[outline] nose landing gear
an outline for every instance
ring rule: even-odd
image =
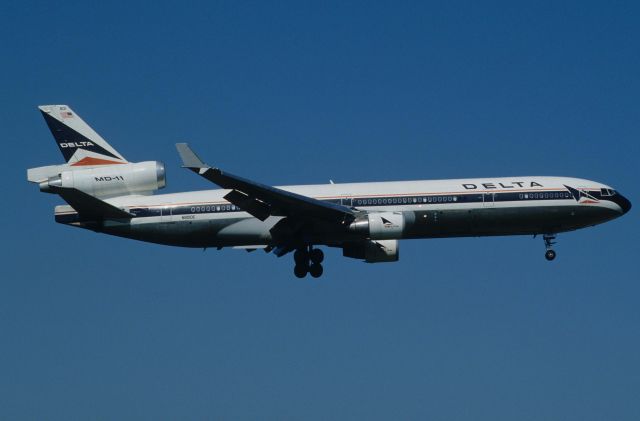
[[[324,253],[319,249],[315,249],[310,245],[307,247],[297,249],[294,254],[295,267],[294,268],[294,275],[299,278],[304,278],[308,273],[315,278],[319,278],[323,273],[323,268],[321,264],[324,258]]]
[[[556,236],[551,234],[544,234],[543,238],[545,245],[546,250],[545,255],[546,260],[551,261],[555,259],[556,257],[556,253],[552,248],[553,245],[557,243],[553,240],[555,240]]]
[[[545,258],[549,261],[550,261],[554,260],[556,256],[556,252],[553,250],[547,250],[545,253]]]

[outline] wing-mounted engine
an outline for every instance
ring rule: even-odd
[[[356,233],[361,234],[365,237],[374,240],[381,240],[401,238],[405,225],[405,219],[402,212],[371,212],[358,217],[349,226],[349,230]]]
[[[345,243],[343,246],[343,256],[351,258],[361,259],[368,263],[389,262],[394,262],[399,260],[399,244],[398,240],[366,240],[361,242]]]
[[[73,188],[98,198],[106,198],[125,195],[138,194],[150,194],[155,191],[163,188],[166,184],[165,168],[163,163],[156,161],[149,161],[145,162],[114,165],[104,165],[88,168],[79,169],[67,165],[36,168],[29,170],[29,181],[39,183],[41,192],[56,193],[55,188]]]

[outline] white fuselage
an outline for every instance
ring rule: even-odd
[[[324,201],[329,201],[367,212],[388,212],[401,214],[405,222],[402,231],[393,236],[397,239],[445,237],[559,233],[602,223],[625,213],[623,197],[604,184],[584,179],[557,177],[532,176],[523,177],[381,182],[285,186],[278,188]],[[124,196],[105,199],[111,204],[125,209],[137,216],[129,220],[106,221],[100,226],[88,225],[78,219],[77,213],[68,206],[57,206],[56,221],[89,228],[115,235],[158,243],[191,247],[212,247],[270,245],[277,241],[274,228],[283,217],[271,216],[262,222],[224,199],[229,190],[218,189],[148,196]],[[358,234],[327,225],[326,229],[316,229],[308,239],[309,243],[331,245],[358,239]]]

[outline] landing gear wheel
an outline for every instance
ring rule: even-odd
[[[556,256],[556,252],[555,251],[550,249],[551,250],[547,250],[545,254],[545,258],[549,261],[550,261],[554,260]]]
[[[294,260],[296,263],[296,265],[306,264],[307,263],[309,259],[309,255],[305,249],[297,249],[294,254]]]
[[[294,273],[297,278],[304,278],[307,274],[309,272],[309,268],[307,265],[301,264],[296,264],[294,268]]]
[[[321,264],[324,258],[324,254],[322,250],[318,249],[312,249],[309,256],[311,261],[315,264]]]
[[[309,268],[309,272],[313,278],[319,278],[323,273],[323,269],[322,265],[318,263],[313,263]]]

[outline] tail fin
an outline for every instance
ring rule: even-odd
[[[70,166],[88,166],[122,164],[127,163],[126,159],[121,155],[66,105],[47,105],[38,107],[55,139],[65,159]]]

